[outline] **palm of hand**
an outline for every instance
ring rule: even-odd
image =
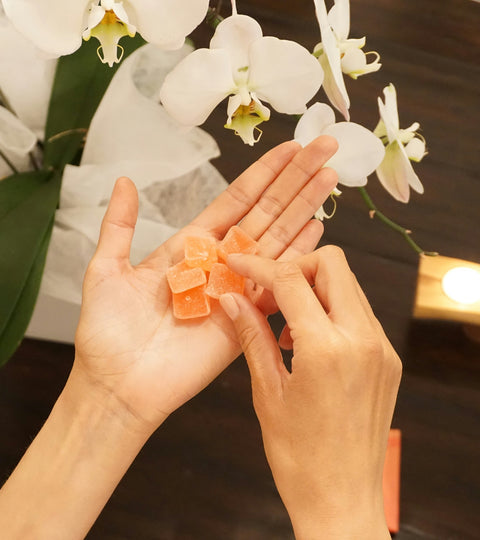
[[[270,258],[292,258],[310,251],[316,247],[323,230],[321,223],[309,219],[329,195],[336,183],[335,171],[321,167],[336,150],[336,142],[328,137],[321,137],[302,150],[292,141],[276,147],[248,169],[188,226],[167,241],[135,268],[130,265],[129,256],[138,210],[138,200],[134,184],[126,178],[117,183],[103,222],[97,250],[86,274],[81,315],[76,337],[76,366],[96,384],[105,388],[138,417],[155,426],[214,379],[240,352],[233,327],[219,305],[214,305],[210,317],[189,321],[178,321],[173,317],[170,294],[165,275],[166,268],[182,259],[185,235],[210,235],[217,239],[222,238],[231,226],[238,223],[258,243],[260,254]]]
[[[91,375],[109,388],[122,392],[121,399],[133,409],[151,411],[152,415],[167,415],[195,395],[206,386],[241,352],[231,323],[217,302],[213,302],[211,316],[188,321],[179,321],[173,316],[170,292],[164,272],[178,258],[168,249],[181,243],[188,229],[172,239],[157,252],[154,258],[148,259],[135,268],[112,260],[92,266],[85,280],[83,312],[76,338],[77,349],[82,351],[80,358]]]

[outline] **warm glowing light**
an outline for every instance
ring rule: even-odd
[[[480,272],[468,267],[457,267],[447,271],[442,280],[442,287],[445,294],[454,301],[463,304],[472,304],[480,301]]]

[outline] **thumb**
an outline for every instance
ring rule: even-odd
[[[279,346],[265,316],[244,296],[232,293],[222,295],[219,300],[222,307],[227,315],[232,321],[240,344],[245,355],[251,376],[254,399],[258,400],[264,396],[268,397],[272,394],[278,394],[282,387],[281,381],[283,376],[288,373],[285,367]]]

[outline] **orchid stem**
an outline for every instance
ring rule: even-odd
[[[209,8],[207,13],[206,20],[207,24],[208,24],[215,30],[218,25],[222,22],[223,18],[220,14],[221,9],[222,5],[222,0],[220,0],[215,8]]]
[[[411,237],[411,231],[401,226],[390,219],[381,212],[374,203],[364,187],[358,187],[359,190],[365,203],[370,210],[370,216],[372,219],[376,217],[386,225],[402,235],[413,250],[417,253],[422,255],[433,256],[439,255],[437,252],[428,252],[422,249]]]

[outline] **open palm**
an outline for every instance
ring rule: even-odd
[[[85,277],[81,315],[76,337],[76,358],[74,367],[105,388],[125,404],[131,412],[155,428],[164,418],[210,383],[241,351],[232,325],[217,302],[213,302],[211,316],[189,321],[178,320],[173,317],[170,294],[165,275],[166,270],[183,258],[184,238],[189,235],[207,235],[220,240],[230,227],[238,223],[252,237],[258,241],[260,254],[272,258],[292,258],[315,249],[323,230],[320,222],[310,220],[313,214],[329,195],[336,183],[336,173],[322,166],[336,150],[336,142],[328,137],[320,137],[302,150],[295,142],[284,143],[270,151],[248,169],[190,224],[166,242],[135,267],[130,264],[129,255],[138,209],[137,193],[134,184],[125,177],[117,182],[102,226],[97,250]]]

